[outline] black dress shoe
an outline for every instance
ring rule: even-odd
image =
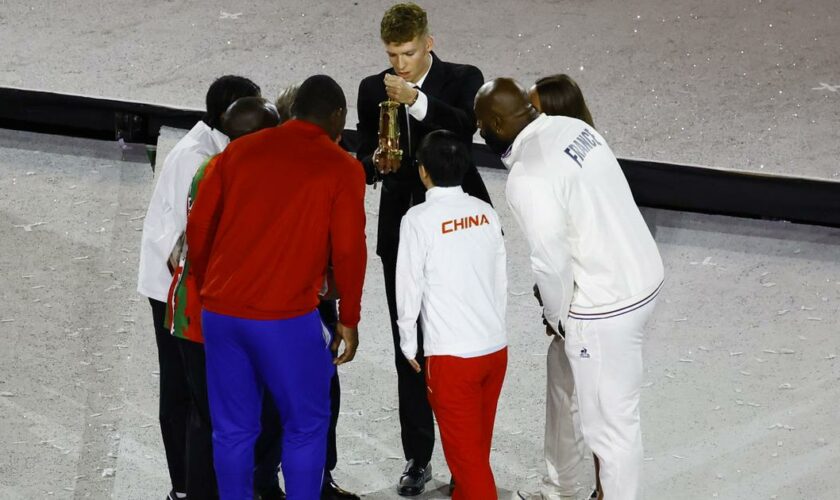
[[[330,479],[325,481],[322,491],[321,500],[360,500],[359,496],[343,489],[336,484],[334,480]]]
[[[432,468],[430,463],[423,466],[414,465],[414,459],[408,461],[404,471],[399,481],[397,491],[400,496],[408,497],[422,494],[425,490],[425,484],[431,480],[432,474]]]
[[[260,491],[255,494],[255,500],[285,500],[286,496],[285,492],[280,488],[279,484],[274,484],[270,488]]]

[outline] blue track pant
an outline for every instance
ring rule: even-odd
[[[205,340],[207,382],[213,433],[214,462],[221,500],[253,500],[254,444],[260,432],[260,419],[263,389],[269,391],[279,411],[284,431],[283,439],[282,467],[288,500],[319,500],[326,455],[326,439],[330,421],[330,382],[335,371],[329,346],[331,338],[321,321],[317,311],[298,317],[284,320],[251,320],[218,314],[205,310],[201,316]]]

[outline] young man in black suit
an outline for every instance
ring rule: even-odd
[[[356,154],[365,167],[368,184],[382,182],[377,243],[377,253],[382,260],[398,378],[399,406],[402,443],[407,464],[398,484],[398,493],[402,496],[412,496],[421,494],[431,477],[430,461],[434,445],[435,433],[432,412],[427,399],[425,377],[415,372],[400,351],[395,294],[395,271],[401,219],[409,208],[425,201],[425,188],[420,180],[415,159],[416,150],[424,137],[432,131],[442,129],[450,130],[466,143],[470,145],[477,126],[472,104],[477,91],[484,81],[481,71],[474,66],[444,62],[433,53],[434,39],[429,33],[426,12],[416,4],[396,4],[383,15],[380,34],[392,68],[368,77],[360,83],[357,108],[359,119],[357,127],[360,143]],[[379,103],[389,99],[399,103],[400,147],[403,152],[401,160],[394,160],[380,154],[378,146]],[[462,186],[467,193],[489,203],[489,195],[477,170],[473,164],[465,176]],[[420,348],[416,360],[424,363],[424,354]],[[422,340],[422,332],[418,327],[418,337]]]

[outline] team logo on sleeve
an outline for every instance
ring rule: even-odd
[[[444,221],[441,225],[441,230],[443,234],[446,234],[461,230],[467,229],[478,226],[486,225],[490,223],[488,218],[484,213],[479,215],[471,216],[462,218]]]
[[[580,358],[585,359],[586,359],[590,358],[590,354],[589,354],[587,349],[586,348],[582,348],[580,352]]]

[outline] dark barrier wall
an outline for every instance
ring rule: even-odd
[[[840,227],[840,182],[775,175],[621,158],[620,163],[638,204],[642,206],[721,215],[778,220],[835,227]],[[130,143],[156,144],[161,126],[190,129],[202,116],[204,111],[180,109],[150,104],[0,87],[0,128],[109,140],[121,139]],[[504,168],[499,159],[482,144],[473,144],[473,150],[477,165],[493,168]],[[354,151],[357,143],[355,130],[345,130],[342,143],[349,151]]]
[[[161,126],[167,126],[190,129],[202,116],[204,111],[170,108],[165,106],[38,91],[0,87],[0,128],[109,140],[123,139],[127,142],[151,144],[156,144]]]

